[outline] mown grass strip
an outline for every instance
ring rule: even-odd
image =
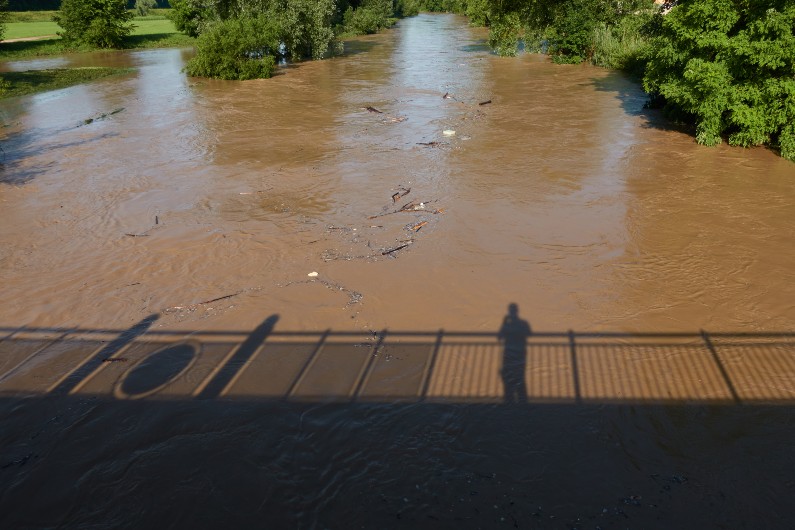
[[[40,21],[36,22],[13,22],[6,24],[6,30],[4,36],[4,40],[23,38],[44,36],[45,35],[53,35],[62,30],[60,26],[54,22],[50,21]]]
[[[22,23],[45,22],[51,22],[57,11],[12,11],[8,13],[8,23]]]
[[[128,68],[87,67],[82,68],[34,70],[22,72],[6,72],[0,73],[0,99],[32,94],[40,92],[55,90],[95,80],[100,78],[127,73],[132,70]]]

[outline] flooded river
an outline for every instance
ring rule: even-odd
[[[109,52],[5,63],[5,71],[78,66],[130,66],[129,74],[57,91],[4,101],[0,185],[0,402],[3,411],[0,438],[0,527],[257,526],[295,528],[490,527],[547,528],[790,528],[793,511],[785,500],[795,493],[792,406],[795,402],[795,165],[765,149],[707,148],[648,109],[639,86],[621,74],[588,66],[554,66],[544,56],[496,57],[484,46],[485,32],[451,15],[422,15],[401,21],[394,30],[348,42],[343,57],[286,67],[273,79],[236,83],[188,78],[181,71],[192,50]],[[521,379],[519,400],[504,390]],[[533,333],[517,332],[516,321],[526,320]]]

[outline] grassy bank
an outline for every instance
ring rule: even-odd
[[[0,99],[32,94],[47,91],[59,89],[95,80],[100,78],[127,73],[130,69],[92,67],[91,68],[54,69],[19,72],[7,72],[0,74]]]
[[[178,32],[166,15],[169,10],[152,10],[151,15],[144,17],[137,17],[133,19],[134,28],[130,36],[125,39],[123,49],[167,48],[172,47],[186,47],[195,45],[195,39]],[[0,61],[11,60],[76,52],[92,51],[91,48],[83,47],[65,46],[59,37],[32,41],[4,42],[0,43]],[[11,12],[11,21],[7,24],[6,39],[14,39],[52,35],[62,29],[51,19],[54,12]]]

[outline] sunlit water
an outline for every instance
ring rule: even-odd
[[[187,78],[181,71],[192,50],[97,53],[3,64],[5,70],[97,65],[134,67],[131,74],[0,103],[4,123],[0,177],[0,325],[6,328],[51,326],[123,329],[157,313],[156,329],[247,331],[275,313],[281,330],[496,331],[510,302],[536,331],[791,331],[795,322],[795,165],[764,149],[705,148],[649,110],[639,86],[621,74],[587,66],[554,66],[544,56],[496,57],[483,45],[485,33],[455,16],[425,15],[402,21],[395,30],[347,43],[347,56],[288,67],[273,79],[238,83]],[[521,527],[692,528],[743,525],[783,529],[794,454],[783,442],[793,431],[788,407],[550,405],[529,409],[486,404],[329,404],[119,401],[75,397],[4,401],[0,479],[8,527],[101,524],[109,526],[258,524],[302,528],[475,527],[502,524]],[[753,359],[738,356],[734,369],[752,369]],[[701,373],[679,375],[697,386]]]

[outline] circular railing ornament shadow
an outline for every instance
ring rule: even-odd
[[[114,396],[119,399],[140,399],[148,397],[159,392],[177,379],[194,365],[199,355],[201,348],[201,344],[193,340],[169,345],[145,356],[130,368],[116,384],[114,388]]]

